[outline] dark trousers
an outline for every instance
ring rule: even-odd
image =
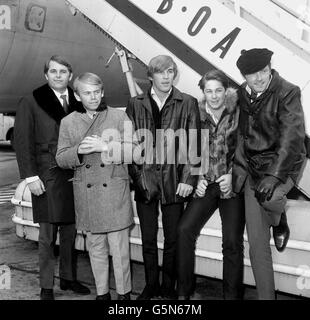
[[[75,265],[74,248],[76,232],[75,224],[61,224],[59,225],[47,223],[40,223],[39,238],[39,262],[40,284],[40,288],[52,289],[54,284],[54,272],[56,259],[54,252],[55,244],[57,237],[57,232],[59,227],[59,277],[68,280],[75,280]]]
[[[223,293],[225,299],[241,299],[243,294],[243,236],[245,224],[244,209],[244,200],[242,196],[238,196],[234,198],[224,199],[220,199],[220,189],[218,184],[216,183],[208,186],[205,196],[201,198],[195,198],[188,204],[179,224],[177,246],[177,264],[178,286],[178,295],[188,296],[193,292],[194,288],[195,244],[201,230],[217,208],[219,208],[220,215],[222,223],[222,242],[223,264]]]
[[[142,246],[146,285],[152,288],[159,288],[159,277],[158,254],[157,238],[158,230],[158,218],[159,212],[158,207],[159,201],[155,201],[149,204],[144,204],[140,202],[137,202],[137,211],[140,222],[140,226],[142,235]],[[176,247],[177,229],[179,221],[183,212],[184,204],[180,203],[181,204],[161,205],[162,217],[162,222],[164,234],[164,244],[162,270],[162,291],[168,291],[175,288],[176,274]]]

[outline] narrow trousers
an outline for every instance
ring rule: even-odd
[[[88,232],[87,235],[87,242],[91,265],[96,285],[97,295],[103,295],[109,292],[109,253],[111,254],[112,258],[114,273],[116,288],[116,292],[121,295],[131,292],[131,276],[130,267],[129,244],[129,228],[127,228],[122,230],[113,232],[95,234]]]
[[[159,212],[158,207],[159,201],[155,201],[149,204],[137,202],[137,211],[140,223],[142,238],[142,246],[146,285],[152,288],[159,288],[159,276],[158,253],[157,239],[158,229],[158,220]],[[164,291],[174,290],[176,281],[176,252],[177,230],[178,224],[184,210],[184,203],[176,203],[178,204],[165,205],[161,205],[163,230],[164,232],[164,245],[162,271],[162,282],[161,286]]]
[[[178,296],[189,296],[194,290],[195,244],[201,230],[213,214],[218,207],[222,223],[222,242],[223,264],[223,294],[225,299],[242,299],[243,293],[243,236],[245,223],[244,210],[244,201],[243,196],[236,196],[235,198],[225,199],[220,199],[220,189],[218,183],[207,186],[205,197],[193,199],[188,205],[179,224],[178,232],[177,251]]]

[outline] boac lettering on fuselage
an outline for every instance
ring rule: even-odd
[[[187,32],[190,36],[196,36],[205,26],[211,15],[212,11],[209,6],[204,6],[199,9],[194,17],[188,27]],[[236,39],[238,35],[241,30],[240,28],[236,27],[211,49],[211,52],[215,53],[219,50],[221,51],[220,58],[224,58],[229,50]],[[163,0],[157,10],[157,13],[162,14],[167,14],[173,7],[173,0]],[[188,9],[184,6],[182,9],[183,13]],[[212,33],[216,33],[216,28],[212,28]]]

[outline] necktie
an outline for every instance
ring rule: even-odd
[[[66,97],[66,95],[61,95],[60,97],[63,101],[63,106],[65,113],[68,113],[68,105]]]
[[[257,99],[257,95],[259,95],[252,90],[250,96],[251,101],[253,101]]]

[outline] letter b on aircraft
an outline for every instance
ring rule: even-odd
[[[168,13],[171,9],[173,5],[173,0],[163,0],[157,11],[157,13],[164,14]]]

